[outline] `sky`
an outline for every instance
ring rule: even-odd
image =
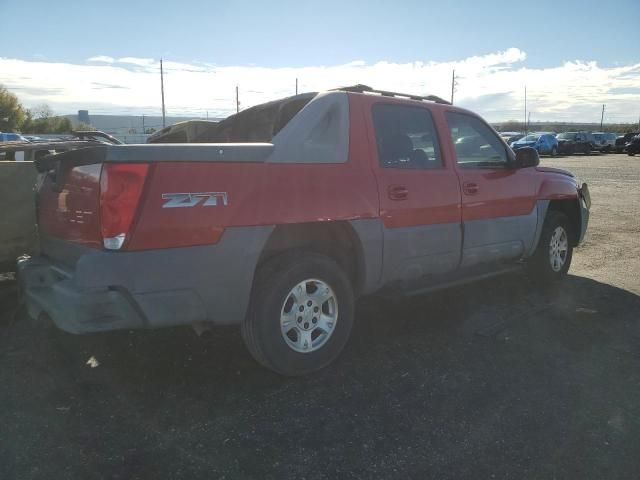
[[[605,103],[605,122],[638,122],[640,118],[640,0],[590,1],[539,1],[525,5],[515,2],[464,0],[449,1],[289,1],[215,1],[193,0],[167,3],[142,0],[134,2],[0,1],[0,18],[4,18],[0,48],[0,83],[16,94],[27,108],[46,103],[58,114],[74,113],[81,108],[93,113],[157,115],[160,111],[159,58],[164,58],[166,108],[169,115],[221,117],[235,112],[235,86],[239,86],[241,108],[293,94],[297,77],[300,91],[314,91],[359,83],[382,89],[421,94],[433,94],[450,99],[452,70],[458,75],[454,103],[481,113],[490,121],[523,120],[525,84],[531,121],[598,121]]]

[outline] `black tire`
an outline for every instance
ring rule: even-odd
[[[553,157],[557,156],[558,152],[557,147],[553,146],[555,147],[552,147],[550,155]]]
[[[568,218],[564,213],[556,211],[548,211],[536,250],[527,263],[527,268],[530,278],[540,284],[545,285],[556,282],[564,278],[569,270],[572,258],[574,233],[572,231],[572,227]],[[553,234],[559,226],[565,231],[567,238],[567,249],[563,265],[558,269],[552,268],[551,252],[552,248],[551,243]]]
[[[636,154],[633,152],[628,152],[628,156],[633,156]]]
[[[269,261],[257,271],[249,311],[241,326],[242,336],[249,351],[260,364],[280,374],[291,376],[304,375],[320,369],[326,366],[338,357],[348,340],[354,322],[354,295],[351,283],[345,273],[335,261],[324,255],[306,252],[299,252],[282,255]],[[295,350],[287,344],[281,331],[280,319],[282,311],[292,289],[301,282],[308,279],[317,279],[327,284],[334,292],[337,305],[337,319],[334,325],[334,329],[324,344],[315,351],[302,353]]]
[[[590,155],[591,151],[591,148],[589,144],[588,144],[584,146],[583,153],[585,155]]]

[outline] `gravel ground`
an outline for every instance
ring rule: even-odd
[[[638,478],[640,474],[640,257],[640,159],[617,154],[544,159],[542,163],[568,168],[589,184],[593,200],[592,217],[586,243],[576,252],[570,277],[556,291],[536,291],[522,276],[511,276],[390,304],[372,298],[360,303],[355,331],[346,351],[335,365],[311,377],[286,379],[258,367],[246,353],[236,329],[218,329],[210,340],[199,339],[188,328],[146,332],[124,332],[76,337],[33,324],[17,306],[11,280],[0,281],[0,479],[134,479],[295,478],[299,479],[440,478]]]

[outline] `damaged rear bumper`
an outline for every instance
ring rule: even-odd
[[[272,226],[229,228],[218,244],[155,250],[112,252],[83,248],[68,242],[44,238],[42,245],[42,256],[21,259],[18,264],[18,280],[25,297],[30,317],[35,318],[44,313],[61,329],[71,333],[87,333],[123,329],[156,328],[206,322],[215,325],[239,324],[246,314],[256,265],[260,254],[272,230]]]
[[[150,328],[180,324],[189,324],[206,319],[204,306],[195,292],[188,290],[179,290],[133,294],[123,288],[111,286],[101,288],[81,289],[76,286],[71,272],[55,266],[42,256],[28,259],[21,259],[18,264],[18,279],[25,298],[29,316],[34,319],[45,313],[51,318],[58,328],[67,332],[76,334],[109,331],[113,330]]]

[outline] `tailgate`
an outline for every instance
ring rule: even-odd
[[[105,147],[92,147],[48,156],[36,162],[37,169],[44,177],[40,183],[36,198],[39,229],[43,236],[72,242],[95,248],[102,248],[102,243],[99,214],[100,210],[100,179],[102,164],[106,151]]]

